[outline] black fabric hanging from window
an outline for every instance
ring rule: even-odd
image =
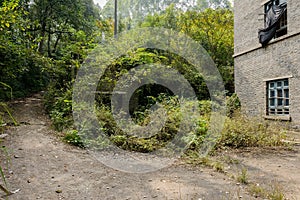
[[[259,42],[263,45],[261,46],[266,46],[271,39],[275,36],[277,28],[278,28],[280,19],[286,10],[287,4],[285,3],[278,6],[279,5],[272,5],[270,9],[267,11],[265,20],[266,24],[266,28],[264,29],[260,29],[258,33],[259,35]]]

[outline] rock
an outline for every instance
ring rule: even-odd
[[[62,190],[59,189],[54,192],[58,193],[62,193]]]
[[[3,139],[9,135],[7,134],[1,134],[0,137],[0,139]]]

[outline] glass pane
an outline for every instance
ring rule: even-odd
[[[283,92],[280,88],[278,91],[277,89],[277,97],[283,97]]]
[[[286,89],[284,91],[284,96],[285,98],[289,98],[289,91],[290,90]]]
[[[269,106],[275,106],[275,99],[273,98],[272,97],[269,101]]]
[[[286,99],[285,102],[285,106],[289,106],[289,99]]]
[[[282,86],[282,82],[280,81],[277,82],[277,87],[281,87]]]
[[[289,113],[289,83],[288,79],[282,79],[284,80],[280,80],[269,82],[268,85],[268,114],[272,115],[288,115]]]
[[[275,97],[275,90],[270,90],[270,97]]]

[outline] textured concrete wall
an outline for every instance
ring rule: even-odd
[[[266,80],[275,79],[282,77],[289,77],[290,89],[290,115],[293,121],[300,123],[300,34],[298,34],[300,31],[300,0],[288,0],[288,34],[276,39],[273,39],[266,48],[262,48],[258,40],[258,29],[264,27],[263,15],[264,11],[263,0],[254,0],[249,4],[249,0],[237,0],[235,4],[235,81],[236,91],[241,100],[244,111],[253,115],[265,116],[266,112],[266,94],[267,96],[266,87],[267,85]]]

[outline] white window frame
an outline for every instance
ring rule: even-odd
[[[289,85],[289,79],[287,78],[283,78],[285,79],[281,79],[271,80],[267,81],[267,116],[289,116],[290,112],[290,101],[289,94],[290,96]]]

